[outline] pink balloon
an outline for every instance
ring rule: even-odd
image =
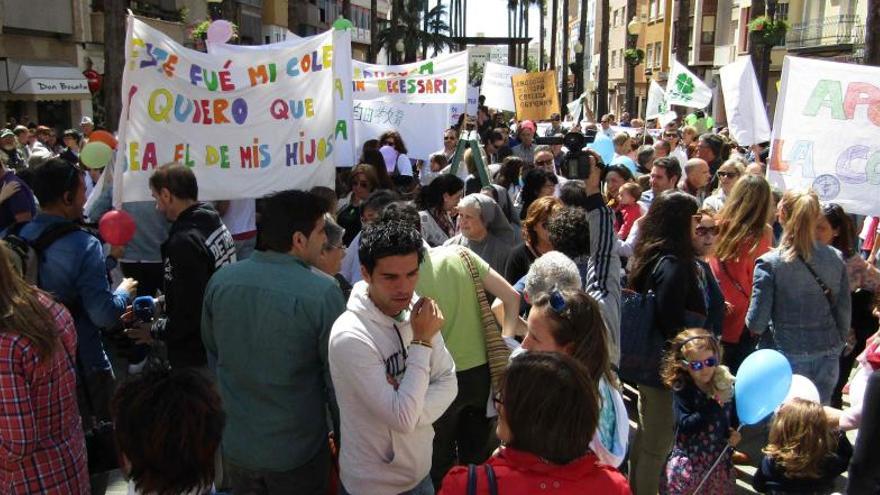
[[[234,32],[232,23],[225,20],[218,20],[211,22],[206,32],[208,42],[220,44],[228,42],[233,36]]]
[[[136,227],[134,220],[130,214],[121,210],[111,210],[103,215],[99,222],[99,232],[104,241],[114,246],[121,246],[126,244],[131,240],[135,233]]]

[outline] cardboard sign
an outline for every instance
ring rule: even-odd
[[[559,113],[559,104],[556,86],[556,74],[554,70],[529,73],[517,75],[512,77],[513,88],[517,119],[522,120],[546,120],[551,118],[552,114]]]
[[[486,62],[483,75],[481,89],[481,95],[485,96],[486,105],[491,108],[511,111],[515,111],[511,78],[515,75],[527,73],[525,69],[497,64],[490,62]]]
[[[784,190],[812,188],[823,202],[833,202],[839,204],[849,213],[880,216],[880,147],[877,137],[880,132],[880,68],[787,56],[783,63],[781,87],[773,123],[771,157],[767,176],[771,183]]]

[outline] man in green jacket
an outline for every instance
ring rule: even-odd
[[[227,414],[223,445],[233,492],[270,495],[283,493],[324,494],[329,476],[328,422],[326,412],[329,406],[336,425],[338,416],[327,360],[329,333],[333,323],[345,308],[342,292],[334,281],[310,271],[325,244],[324,217],[328,206],[318,195],[292,190],[280,192],[266,198],[260,229],[260,238],[264,250],[255,252],[249,259],[222,268],[211,278],[206,291],[202,316],[202,336],[211,361],[215,360],[218,386]]]

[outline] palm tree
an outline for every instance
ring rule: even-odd
[[[424,9],[422,5],[430,0],[394,0],[391,24],[378,33],[378,42],[392,55],[394,63],[409,63],[417,60],[419,49],[426,53],[429,46],[435,54],[452,44],[447,34],[451,28],[444,19],[446,15],[446,7],[441,4],[436,5],[428,11],[427,20],[428,30],[421,29],[423,21],[421,16]],[[402,61],[396,48],[398,41],[402,41],[404,49]]]
[[[563,12],[562,25],[562,58],[561,62],[562,68],[562,88],[560,102],[560,107],[564,109],[568,101],[568,69],[569,38],[570,31],[569,26],[569,0],[563,0],[562,5]]]
[[[552,0],[551,35],[551,45],[550,64],[551,68],[555,69],[557,65],[556,62],[556,39],[558,28],[558,0]]]
[[[601,33],[599,53],[600,58],[598,69],[598,92],[596,106],[596,119],[608,113],[608,81],[610,21],[610,11],[609,0],[600,0],[601,22]]]
[[[342,3],[342,16],[347,19],[351,21],[351,0],[343,0]]]
[[[574,94],[575,97],[579,97],[584,91],[584,77],[586,54],[587,49],[586,44],[587,15],[588,11],[588,0],[581,0],[580,5],[579,28],[579,34],[578,43],[581,48],[580,53],[576,54],[577,59],[576,64],[578,72],[575,79],[576,83]]]
[[[864,63],[867,65],[880,66],[880,0],[869,0],[867,5],[868,13],[866,21],[865,38],[865,50]]]
[[[125,47],[126,30],[125,23],[121,21],[124,17],[129,4],[128,0],[105,2],[104,21],[105,44],[104,45],[105,69],[103,89],[103,104],[105,112],[105,126],[112,131],[117,130],[122,108],[122,75],[125,64]]]
[[[532,0],[521,0],[523,13],[523,21],[524,27],[522,31],[522,37],[528,37],[529,29],[529,25],[530,9]],[[521,60],[522,68],[527,68],[528,48],[528,43],[523,45],[523,51]]]
[[[539,7],[539,70],[541,71],[545,70],[544,40],[545,30],[545,20],[544,18],[546,14],[546,0],[537,0]]]
[[[507,6],[508,10],[508,36],[512,38],[517,36],[517,16],[518,0],[508,0]],[[519,44],[512,44],[511,57],[509,55],[508,64],[512,66],[517,66]]]
[[[378,35],[377,20],[378,0],[371,0],[370,15],[370,50],[369,61],[375,65],[376,61],[378,50]]]

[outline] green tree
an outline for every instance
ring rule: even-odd
[[[451,42],[447,34],[451,28],[444,19],[446,15],[445,5],[439,4],[428,10],[427,21],[427,30],[422,30],[424,5],[429,0],[394,0],[392,7],[392,22],[378,32],[378,41],[392,57],[393,63],[409,63],[417,60],[420,48],[426,54],[428,47],[433,50],[434,55],[445,48],[451,46]],[[397,45],[400,40],[403,44],[404,50],[402,56],[397,50]]]

